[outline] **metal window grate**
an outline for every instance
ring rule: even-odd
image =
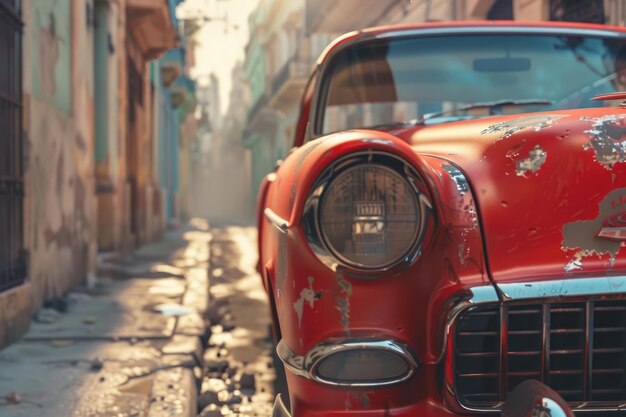
[[[458,399],[463,406],[476,410],[497,410],[506,400],[508,394],[520,383],[528,379],[535,379],[543,382],[559,393],[573,408],[589,410],[598,409],[619,409],[626,403],[626,300],[592,300],[552,303],[539,303],[481,307],[468,310],[457,320],[454,347],[456,384]]]
[[[22,167],[22,26],[18,0],[0,0],[0,292],[25,282],[26,271],[25,252],[23,248],[22,226],[23,222],[22,204],[24,195]]]

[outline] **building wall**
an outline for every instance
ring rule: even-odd
[[[29,254],[29,279],[32,284],[35,308],[45,299],[59,296],[69,289],[84,281],[87,275],[95,271],[96,239],[96,215],[93,153],[94,143],[93,23],[86,11],[87,4],[93,7],[91,0],[59,0],[55,2],[25,0],[24,4],[25,110],[25,178],[26,182],[25,215],[25,244]]]
[[[114,251],[127,254],[138,245],[158,237],[164,228],[165,197],[161,185],[161,166],[173,166],[165,176],[174,183],[172,205],[176,205],[179,191],[179,121],[187,120],[187,137],[193,136],[193,125],[186,119],[193,110],[193,102],[187,102],[186,113],[174,110],[169,92],[155,97],[150,70],[150,62],[168,49],[178,46],[177,23],[174,11],[181,0],[151,2],[149,11],[128,5],[126,0],[23,0],[23,59],[24,203],[24,247],[27,252],[27,283],[0,294],[0,347],[20,337],[27,330],[32,314],[47,300],[60,297],[95,273],[97,251]],[[168,132],[168,141],[164,145],[160,140],[161,126]],[[189,148],[190,138],[182,147]]]
[[[605,11],[608,18],[608,23],[615,25],[619,25],[623,26],[626,25],[626,3],[622,0],[605,0]]]
[[[57,1],[33,1],[27,16],[25,14],[26,34],[26,41],[32,46],[25,52],[29,55],[31,66],[35,72],[31,82],[31,92],[34,97],[47,102],[68,115],[72,112],[72,90],[71,86],[72,66],[72,0],[59,0]],[[25,1],[24,8],[28,7]]]
[[[125,168],[123,163],[125,130],[124,115],[120,110],[125,107],[125,94],[121,94],[121,82],[123,74],[120,68],[124,60],[124,10],[123,3],[98,0],[95,5],[95,27],[94,42],[95,66],[95,98],[96,120],[95,125],[96,145],[94,154],[98,208],[98,251],[126,251],[125,239],[128,235],[128,216],[125,199]]]

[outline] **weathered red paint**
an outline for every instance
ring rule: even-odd
[[[535,113],[531,116],[520,115],[445,124],[399,133],[400,137],[409,140],[416,152],[437,155],[458,165],[467,176],[476,197],[479,215],[486,242],[490,275],[496,282],[509,282],[519,280],[540,280],[564,276],[564,266],[581,250],[576,247],[563,247],[563,229],[567,223],[597,219],[601,202],[612,190],[623,189],[626,196],[626,163],[617,163],[611,170],[598,163],[593,149],[584,150],[590,141],[590,133],[584,133],[592,128],[592,122],[580,118],[600,118],[607,115],[626,116],[626,110],[611,108],[559,111],[550,126],[535,132],[536,125],[545,117],[550,117],[555,113]],[[615,272],[626,269],[626,249],[622,249],[615,257],[614,266],[607,252],[583,257],[584,274]],[[516,174],[516,161],[529,156],[529,152],[538,144],[546,153],[546,159],[538,171],[523,177]],[[499,123],[515,122],[532,116],[536,122],[514,133],[506,139],[498,140],[503,132],[480,133]],[[588,237],[594,238],[595,232]]]
[[[611,255],[564,246],[564,229],[581,222],[598,221],[600,226],[614,213],[605,213],[604,205],[621,207],[626,194],[626,163],[618,163],[609,168],[599,162],[589,144],[593,120],[614,114],[617,127],[625,126],[626,110],[615,108],[584,109],[489,118],[388,132],[357,130],[334,134],[303,144],[310,117],[312,94],[307,93],[303,100],[295,151],[288,156],[272,178],[264,182],[259,200],[259,225],[260,269],[275,304],[282,338],[295,353],[303,356],[316,344],[334,338],[363,335],[388,337],[410,345],[421,363],[417,373],[407,382],[383,389],[359,389],[329,388],[286,372],[294,417],[348,416],[453,416],[460,411],[442,385],[452,362],[444,353],[444,324],[451,305],[465,295],[469,287],[485,284],[613,274],[626,272],[626,248]],[[434,211],[421,255],[408,269],[374,280],[354,279],[348,270],[331,271],[314,255],[303,233],[301,220],[304,204],[316,178],[331,163],[344,155],[368,150],[389,152],[409,162],[423,176]],[[348,34],[331,45],[319,60],[320,65],[336,48],[365,36],[386,31],[451,26],[437,23],[428,25],[378,28]],[[571,28],[598,28],[594,25],[542,23],[464,22],[454,26],[565,26]],[[266,207],[290,223],[287,233],[283,234],[262,215]],[[294,308],[305,288],[319,295],[311,304],[304,303],[300,317]],[[470,189],[463,193],[449,173],[452,166],[468,178]],[[583,270],[565,268],[577,255],[582,260]],[[532,166],[532,155],[545,153],[545,162]],[[620,190],[610,202],[605,201],[614,190]],[[348,311],[339,304],[340,299],[349,306]],[[587,237],[594,245],[595,233]],[[604,30],[626,31],[603,26]]]

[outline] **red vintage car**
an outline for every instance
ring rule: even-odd
[[[492,22],[463,22],[373,28],[348,34],[335,41],[320,58],[304,94],[294,149],[262,185],[258,200],[260,271],[273,308],[278,353],[286,368],[290,408],[279,397],[274,415],[299,417],[348,416],[570,415],[574,412],[618,413],[626,407],[626,107],[626,81],[626,29],[615,27],[580,24]]]

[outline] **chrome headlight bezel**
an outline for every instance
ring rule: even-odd
[[[330,339],[313,347],[306,355],[301,356],[293,352],[287,345],[284,339],[279,342],[276,350],[279,357],[287,369],[296,375],[326,385],[341,387],[383,387],[398,384],[411,378],[419,367],[415,353],[410,346],[400,341],[370,337],[349,339]],[[403,361],[406,366],[406,371],[387,378],[376,378],[360,380],[350,380],[338,378],[327,378],[320,374],[319,369],[324,361],[336,355],[358,351],[365,352],[379,352],[394,356]]]
[[[413,166],[399,156],[386,152],[369,150],[348,155],[338,159],[323,170],[312,186],[305,203],[302,218],[303,230],[310,247],[315,254],[326,266],[336,271],[339,266],[344,270],[353,271],[356,277],[366,278],[376,278],[379,273],[404,268],[413,263],[421,253],[427,229],[432,217],[432,205],[428,197],[425,183],[422,177]],[[384,265],[372,267],[351,262],[338,255],[327,242],[321,228],[321,204],[324,194],[330,185],[339,175],[347,170],[361,165],[378,165],[392,171],[405,179],[415,195],[419,217],[419,222],[413,242],[404,255]]]

